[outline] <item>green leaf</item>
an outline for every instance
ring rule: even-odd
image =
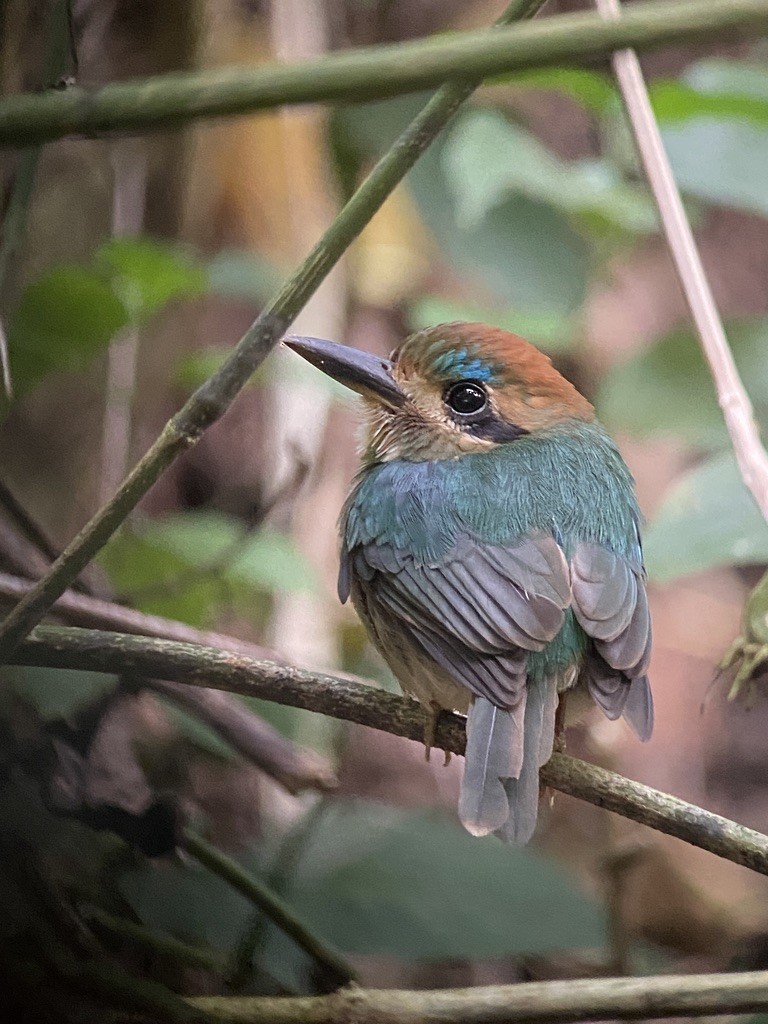
[[[275,265],[260,255],[246,251],[231,249],[219,252],[208,265],[207,272],[208,289],[213,293],[232,298],[247,300],[260,304],[265,303],[278,288],[282,282],[282,276]]]
[[[747,119],[763,125],[768,122],[768,92],[765,68],[729,60],[709,59],[688,67],[680,80],[654,82],[650,90],[653,107],[658,119],[667,123],[686,121],[697,117],[738,118]]]
[[[594,115],[600,116],[618,102],[618,93],[610,78],[606,75],[589,70],[576,68],[554,67],[501,76],[492,81],[502,81],[520,90],[533,90],[556,91],[573,99]]]
[[[245,535],[243,525],[237,520],[219,513],[202,511],[176,514],[147,524],[144,536],[191,565],[203,569],[220,557],[228,554],[233,545],[238,545],[221,574],[229,580],[243,582],[259,590],[292,592],[312,590],[317,582],[306,560],[301,556],[290,538],[266,527],[249,536]]]
[[[443,162],[449,187],[454,197],[459,223],[471,227],[483,221],[509,196],[524,196],[535,202],[546,203],[569,215],[586,215],[627,231],[642,233],[654,231],[657,226],[656,209],[649,195],[639,187],[625,183],[614,166],[602,160],[561,161],[524,129],[511,123],[495,111],[481,110],[465,115],[449,134],[443,150]]]
[[[706,201],[753,213],[768,214],[768,178],[764,170],[768,164],[768,127],[745,120],[734,120],[705,115],[676,126],[663,127],[663,138],[677,182],[683,191]]]
[[[650,576],[658,581],[669,581],[687,573],[724,565],[768,564],[768,526],[742,481],[733,454],[725,452],[710,459],[683,476],[666,496],[645,532],[644,545],[645,562]]]
[[[179,247],[160,243],[147,238],[121,238],[110,239],[99,249],[96,259],[111,274],[113,291],[122,301],[134,323],[142,323],[174,299],[199,296],[205,292],[207,283],[204,270],[196,265]]]
[[[768,102],[768,64],[750,64],[746,62],[714,58],[710,58],[698,62],[687,68],[683,76],[688,85],[706,95],[718,94],[739,95]]]
[[[442,814],[406,812],[376,805],[338,803],[332,806],[314,830],[285,896],[312,926],[340,949],[363,955],[391,955],[410,958],[487,957],[578,947],[603,946],[605,939],[602,915],[586,897],[576,892],[552,863],[530,850],[514,850],[493,837],[475,839]]]
[[[26,666],[4,666],[1,671],[3,684],[7,686],[19,697],[34,707],[44,721],[67,719],[95,703],[114,689],[118,682],[117,676],[102,673]]]
[[[677,122],[685,122],[695,118],[711,116],[720,119],[746,119],[761,125],[768,124],[768,102],[751,96],[723,94],[705,94],[680,81],[660,81],[653,84],[650,90],[653,109],[658,120],[667,127]]]
[[[84,268],[72,266],[60,266],[49,271],[26,288],[10,320],[8,334],[12,373],[16,390],[21,394],[55,370],[82,370],[129,321],[126,309],[103,276]]]
[[[160,542],[125,529],[113,537],[109,544],[100,552],[98,558],[119,595],[128,600],[142,611],[180,620],[199,628],[209,626],[215,618],[222,599],[221,580],[202,577],[190,578],[190,562],[168,550]]]
[[[315,573],[288,537],[269,528],[250,534],[239,520],[221,513],[199,511],[174,514],[161,519],[145,521],[139,528],[119,533],[102,552],[100,558],[116,589],[144,611],[178,619],[199,627],[210,625],[224,607],[234,605],[250,616],[260,620],[267,607],[267,599],[275,592],[303,592],[315,590],[318,584]]]
[[[628,432],[641,437],[666,434],[679,437],[699,446],[718,448],[727,442],[727,433],[709,372],[696,337],[691,331],[679,331],[666,336],[638,355],[615,367],[603,377],[596,404],[600,418],[611,430]],[[738,321],[728,326],[729,341],[739,370],[748,387],[758,419],[768,426],[768,363],[765,358],[768,341],[768,321]]]
[[[546,352],[559,352],[571,349],[575,342],[576,327],[572,320],[558,313],[533,313],[516,309],[498,309],[462,302],[458,302],[436,295],[429,295],[423,297],[411,305],[408,311],[408,325],[411,330],[416,331],[438,324],[456,321],[481,322],[497,326],[525,337]]]
[[[459,223],[453,197],[447,183],[441,156],[445,140],[440,136],[420,159],[406,180],[421,217],[433,236],[444,259],[464,275],[469,285],[490,301],[538,312],[568,314],[580,305],[586,292],[589,253],[586,241],[561,213],[549,204],[518,195],[502,202],[491,215],[473,226]],[[338,114],[337,129],[345,132],[348,144],[369,159],[377,156],[407,122],[418,107],[419,97],[408,97],[407,101],[399,100],[347,108]]]
[[[222,880],[204,870],[177,864],[167,864],[160,871],[153,867],[141,867],[125,872],[120,880],[119,887],[121,893],[142,921],[146,924],[188,942],[205,943],[219,950],[231,948],[249,917],[250,903]]]

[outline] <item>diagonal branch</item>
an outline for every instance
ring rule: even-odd
[[[178,413],[167,423],[161,434],[106,505],[102,507],[53,564],[49,572],[27,594],[0,625],[0,661],[4,661],[108,540],[164,471],[221,416],[349,246],[478,84],[478,80],[448,83],[437,92],[367,176],[304,261],[244,335],[223,365],[194,393]],[[544,0],[512,0],[501,20],[504,24],[531,15]],[[768,16],[768,0],[761,5]]]
[[[325,975],[324,984],[333,990],[356,979],[356,973],[344,956],[317,936],[299,917],[294,910],[258,878],[245,870],[242,866],[190,829],[185,829],[182,841],[183,848],[198,861],[240,893],[262,912],[312,958]]]
[[[256,661],[234,653],[188,644],[92,630],[40,627],[17,649],[13,663],[108,672],[136,673],[200,687],[209,687],[256,697],[329,715],[415,740],[423,738],[423,710],[416,702],[373,687],[358,679],[316,673],[268,661]],[[541,772],[544,785],[620,814],[758,872],[768,875],[768,837],[696,806],[564,754],[555,754]],[[454,714],[440,715],[435,746],[459,754],[464,753],[464,719]]]
[[[366,101],[434,87],[449,79],[478,79],[525,68],[561,62],[580,63],[607,57],[614,49],[631,46],[644,48],[682,40],[712,38],[720,40],[734,33],[764,28],[768,20],[766,0],[659,0],[631,5],[619,24],[605,23],[591,13],[561,15],[518,32],[510,30],[492,34],[480,31],[441,35],[436,38],[346,51],[293,67],[278,63],[258,69],[230,69],[158,76],[137,82],[111,84],[92,90],[79,88],[43,97],[28,94],[10,97],[0,102],[0,146],[24,146],[77,133],[89,137],[115,133],[139,133],[151,129],[175,126],[196,118],[238,114],[287,104]]]
[[[705,357],[709,366],[743,480],[764,516],[768,520],[768,456],[761,442],[751,403],[738,372],[664,146],[636,53],[631,49],[623,49],[613,55],[612,64],[623,98],[639,153],[660,213],[663,227],[685,297],[691,312]],[[619,24],[623,18],[619,0],[595,0],[598,10],[607,23]]]

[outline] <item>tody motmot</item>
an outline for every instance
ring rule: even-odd
[[[465,765],[459,800],[460,820],[473,835],[493,833],[518,846],[530,840],[537,818],[540,767],[550,758],[559,724],[558,704],[571,688],[588,693],[610,720],[623,716],[641,740],[649,739],[653,722],[652,698],[646,674],[652,641],[638,523],[640,518],[630,472],[587,401],[535,347],[511,333],[481,324],[455,323],[428,328],[408,338],[389,360],[316,338],[286,338],[285,345],[364,397],[367,422],[361,467],[341,515],[340,600],[351,598],[370,636],[406,692],[426,708],[428,749],[440,709],[467,713]]]

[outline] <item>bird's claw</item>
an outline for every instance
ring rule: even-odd
[[[435,744],[437,725],[442,709],[439,705],[434,702],[425,707],[424,743],[425,749],[425,759],[429,763],[432,748]],[[444,766],[449,765],[451,758],[451,751],[445,750]]]
[[[566,753],[565,721],[566,701],[566,692],[561,692],[559,698],[558,705],[555,714],[555,721],[553,751],[559,753]]]

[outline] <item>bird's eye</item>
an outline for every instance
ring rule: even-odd
[[[460,415],[470,415],[481,411],[487,405],[487,397],[484,387],[472,381],[461,381],[450,386],[445,396],[445,401],[454,412]]]

